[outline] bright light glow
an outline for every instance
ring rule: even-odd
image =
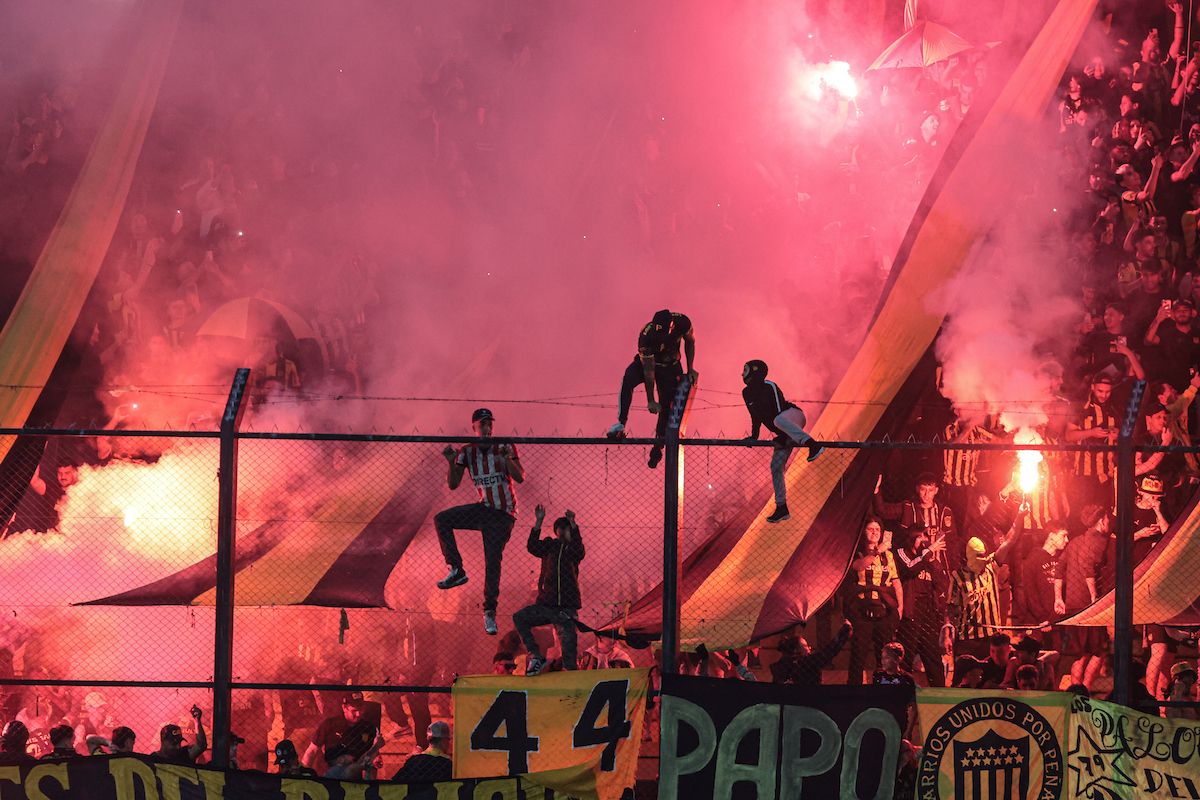
[[[1039,481],[1039,465],[1043,460],[1043,456],[1039,451],[1018,451],[1019,471],[1018,479],[1020,491],[1027,495],[1036,489]],[[1041,444],[1044,440],[1030,429],[1022,429],[1014,436],[1014,444]]]
[[[799,76],[804,94],[811,100],[819,101],[828,90],[834,92],[844,99],[851,100],[857,97],[858,93],[857,83],[850,73],[850,65],[843,61],[831,61],[801,67]]]

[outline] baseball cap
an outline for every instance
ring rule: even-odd
[[[477,408],[472,414],[471,420],[473,423],[484,420],[494,420],[494,416],[491,410],[487,408]]]
[[[174,742],[178,743],[183,741],[182,729],[178,725],[172,724],[164,725],[160,732],[160,740],[164,742]]]
[[[1176,300],[1173,304],[1173,307],[1185,307],[1194,311],[1196,308],[1195,304],[1189,299],[1184,298]]]
[[[287,765],[295,762],[298,758],[297,750],[294,743],[289,739],[283,739],[274,747],[275,760],[274,764],[281,765]]]
[[[236,732],[230,731],[230,744],[243,744],[247,741],[244,738],[239,736]]]
[[[1116,169],[1115,173],[1119,178],[1127,174],[1132,174],[1137,175],[1136,169],[1130,164],[1126,163],[1121,165]]]
[[[428,728],[427,734],[429,739],[442,739],[449,738],[451,734],[450,727],[448,723],[444,721],[434,721]]]
[[[1138,491],[1146,495],[1160,496],[1164,494],[1164,486],[1162,478],[1154,473],[1149,473],[1141,478],[1137,486]]]
[[[354,706],[362,705],[366,702],[363,693],[358,691],[346,693],[342,697],[342,704]]]

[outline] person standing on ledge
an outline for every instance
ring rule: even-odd
[[[503,553],[512,531],[517,512],[517,498],[512,484],[524,482],[524,474],[515,445],[490,443],[494,420],[492,412],[484,407],[472,413],[472,427],[482,442],[465,444],[458,452],[448,444],[442,453],[448,462],[448,487],[453,490],[459,486],[465,472],[469,472],[479,494],[479,502],[445,509],[435,516],[434,522],[443,555],[450,568],[448,576],[437,583],[439,589],[447,590],[466,583],[468,579],[455,539],[455,530],[478,530],[482,533],[485,564],[484,599],[484,630],[489,635],[497,635],[496,617]]]
[[[699,375],[694,367],[695,351],[695,337],[692,323],[686,315],[665,309],[655,313],[652,319],[639,334],[637,354],[624,373],[620,391],[618,421],[606,431],[609,438],[623,438],[635,388],[641,383],[645,386],[648,412],[658,415],[655,437],[660,439],[664,438],[669,414],[678,387],[684,374],[680,362],[680,345],[682,341],[688,376],[694,384]],[[647,466],[655,468],[662,459],[663,447],[659,442],[652,447]]]
[[[768,365],[758,359],[745,362],[742,375],[745,385],[742,396],[752,421],[752,430],[746,441],[758,440],[761,426],[775,433],[775,449],[770,464],[776,507],[773,513],[767,517],[767,522],[776,523],[789,519],[786,491],[785,468],[795,446],[806,446],[808,450],[807,460],[811,462],[821,454],[824,448],[804,429],[806,417],[800,409],[786,400],[782,391],[773,381],[766,380]]]

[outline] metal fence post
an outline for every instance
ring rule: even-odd
[[[1116,484],[1116,520],[1114,626],[1113,701],[1128,706],[1132,687],[1133,593],[1133,562],[1132,515],[1135,463],[1132,435],[1146,385],[1144,381],[1137,381],[1134,385],[1120,430],[1117,445]]]
[[[664,674],[675,674],[679,642],[680,603],[679,596],[680,552],[679,547],[679,525],[682,514],[684,465],[680,439],[686,428],[686,419],[690,410],[693,383],[686,374],[681,381],[672,402],[666,432],[664,459],[664,488],[663,599],[662,662],[661,669]]]
[[[219,483],[217,531],[214,666],[213,688],[212,763],[219,768],[228,767],[231,718],[231,703],[234,590],[233,559],[236,541],[235,521],[236,513],[238,436],[250,370],[245,367],[236,371],[220,426]]]

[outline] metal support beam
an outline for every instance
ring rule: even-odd
[[[228,768],[231,715],[234,584],[233,562],[236,543],[237,457],[239,431],[250,370],[245,367],[236,371],[220,426],[219,483],[217,529],[214,669],[212,730],[213,734],[211,762],[218,768]]]
[[[664,501],[662,661],[661,669],[664,674],[675,674],[679,642],[679,620],[680,610],[679,587],[680,563],[679,532],[684,498],[683,481],[684,471],[683,452],[679,442],[686,429],[686,420],[690,411],[694,385],[690,378],[685,375],[679,385],[669,411],[664,454]]]
[[[1132,437],[1146,385],[1144,381],[1137,381],[1134,386],[1120,430],[1117,444],[1116,483],[1116,523],[1113,670],[1114,681],[1112,699],[1122,705],[1129,705],[1132,688],[1133,594],[1133,558],[1132,517],[1135,462]]]

